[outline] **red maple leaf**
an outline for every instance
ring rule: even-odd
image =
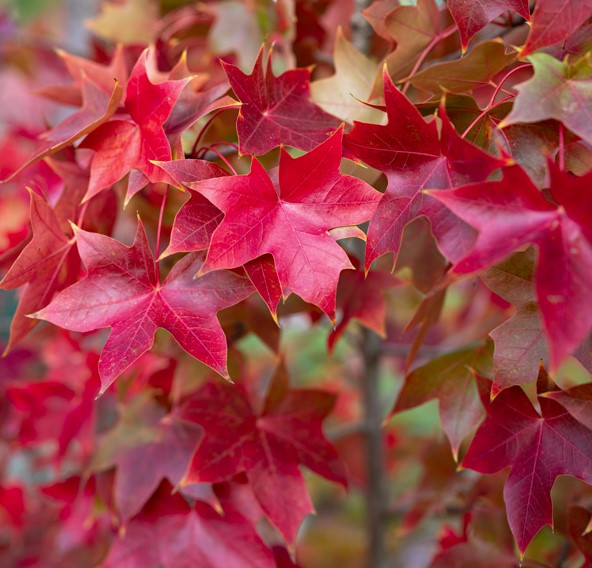
[[[466,348],[440,356],[413,370],[405,379],[405,383],[398,396],[392,412],[396,413],[413,408],[433,399],[437,399],[441,424],[449,440],[455,461],[457,460],[460,447],[463,441],[476,427],[483,418],[484,410],[480,398],[479,386],[476,382],[472,369],[476,369],[483,374],[490,373],[491,347],[489,343]]]
[[[287,377],[281,366],[273,380],[261,410],[255,409],[261,405],[251,399],[242,384],[230,385],[220,382],[207,384],[188,400],[179,415],[204,427],[205,435],[195,454],[182,484],[186,483],[226,481],[244,471],[262,508],[289,543],[293,543],[302,518],[313,511],[303,478],[298,468],[301,463],[326,478],[346,485],[343,467],[334,448],[325,438],[322,431],[322,420],[330,413],[335,400],[332,394],[316,390],[290,390]]]
[[[526,43],[521,52],[521,58],[537,50],[566,40],[583,24],[592,16],[592,0],[538,0],[532,19],[531,29]]]
[[[490,403],[486,392],[481,398],[487,411],[487,418],[477,432],[461,465],[483,473],[494,473],[510,466],[510,473],[504,488],[504,495],[509,523],[519,548],[522,553],[537,533],[543,526],[552,524],[552,503],[550,493],[555,479],[560,475],[571,475],[592,485],[592,432],[577,420],[558,403],[541,395],[547,390],[556,388],[551,382],[542,366],[537,384],[538,400],[541,410],[540,415],[521,388],[514,386],[504,390]]]
[[[63,291],[49,305],[33,316],[74,331],[86,332],[111,326],[112,331],[102,352],[99,365],[103,391],[124,371],[152,346],[156,329],[161,327],[169,331],[177,340],[183,349],[222,375],[228,377],[226,366],[226,338],[215,315],[218,311],[235,304],[249,296],[254,291],[246,277],[228,272],[217,272],[194,281],[193,277],[203,264],[203,254],[187,255],[175,265],[162,285],[155,278],[155,265],[142,224],[139,220],[135,242],[130,248],[109,237],[76,229],[76,238],[79,252],[88,273],[84,279]]]
[[[592,199],[588,190],[592,178],[592,174],[578,177],[561,171],[550,162],[550,193],[554,203],[548,200],[533,183],[521,167],[515,166],[505,169],[503,180],[473,184],[446,192],[435,192],[431,194],[479,231],[478,238],[471,252],[457,263],[452,270],[458,274],[470,273],[501,261],[516,249],[527,244],[537,244],[539,251],[535,279],[537,297],[550,347],[552,368],[556,368],[566,356],[572,353],[588,335],[592,326],[592,299],[589,288],[592,277]]]
[[[151,181],[159,181],[162,171],[150,161],[171,159],[171,148],[163,128],[164,123],[169,117],[177,100],[190,79],[167,81],[156,83],[151,82],[151,76],[157,74],[154,50],[146,49],[139,58],[131,73],[127,86],[124,107],[129,116],[111,120],[94,131],[82,142],[81,147],[94,150],[95,154],[92,159],[90,180],[86,198],[90,198],[130,173],[126,201]]]
[[[225,214],[224,218],[213,234],[207,258],[201,272],[241,266],[265,254],[272,255],[285,298],[293,291],[307,301],[318,306],[333,320],[335,313],[335,294],[340,271],[353,267],[345,252],[328,233],[330,229],[362,223],[370,218],[381,195],[363,181],[340,173],[342,131],[340,130],[320,146],[300,158],[293,158],[283,149],[280,156],[279,180],[276,186],[260,163],[254,158],[249,175],[227,176],[194,182],[179,175],[178,168],[186,167],[182,161],[159,165],[182,184],[198,191]]]
[[[99,88],[108,94],[112,91],[114,79],[118,81],[121,89],[125,89],[128,78],[128,70],[125,55],[125,48],[121,45],[117,45],[114,50],[110,63],[105,65],[83,57],[73,55],[57,48],[56,53],[60,57],[73,80],[71,84],[46,87],[39,89],[37,93],[60,103],[73,106],[81,106],[83,99],[82,88],[85,80],[90,80]]]
[[[64,232],[64,228],[54,211],[44,198],[30,190],[30,216],[33,234],[32,240],[24,249],[0,283],[2,289],[9,290],[26,285],[11,323],[10,339],[5,351],[6,354],[33,329],[37,322],[25,316],[47,305],[55,291],[63,285],[63,266],[70,264],[72,269],[66,272],[73,273],[77,270],[78,258],[75,251],[72,253],[74,242],[72,236]]]
[[[81,210],[79,206],[88,182],[88,174],[81,170],[73,161],[47,158],[46,162],[63,180],[64,185],[61,196],[53,209],[45,198],[30,190],[30,219],[33,237],[12,265],[0,284],[0,288],[7,290],[23,287],[17,309],[11,323],[10,339],[5,351],[6,354],[33,329],[38,322],[26,316],[46,306],[57,291],[70,284],[78,272],[80,263],[74,244],[73,233],[68,221],[79,217]],[[86,213],[82,225],[85,229],[111,231],[114,217],[114,196],[107,192],[89,201],[85,209]]]
[[[488,154],[459,136],[441,107],[440,114],[442,129],[439,137],[435,120],[428,124],[415,107],[395,86],[386,72],[384,78],[386,110],[389,124],[377,125],[355,122],[353,130],[344,136],[344,146],[357,158],[386,174],[388,181],[388,187],[370,223],[366,252],[365,266],[367,270],[376,258],[392,251],[397,258],[404,229],[409,222],[418,217],[425,216],[430,219],[433,233],[445,255],[452,260],[459,258],[467,251],[475,236],[470,228],[457,217],[449,213],[435,200],[423,193],[423,189],[446,189],[474,181],[483,181],[495,169],[502,166],[504,162]]]
[[[21,164],[7,177],[0,181],[4,182],[11,179],[30,165],[39,160],[71,145],[81,137],[95,130],[108,121],[118,108],[122,95],[122,88],[116,81],[112,83],[112,90],[107,93],[90,80],[83,76],[82,81],[82,107],[70,115],[52,129],[42,134],[33,153],[25,162]]]
[[[166,414],[165,409],[155,402],[151,394],[145,391],[126,404],[122,411],[119,421],[99,442],[93,461],[93,470],[98,471],[116,465],[116,473],[113,491],[116,505],[121,521],[125,523],[139,512],[165,478],[175,485],[182,479],[197,445],[202,435],[201,428],[194,423],[180,420],[173,414]]]
[[[551,398],[559,403],[575,418],[587,427],[592,430],[592,383],[587,383],[574,386],[565,390],[555,390],[545,393],[545,397]]]
[[[190,191],[190,196],[177,213],[174,220],[169,244],[166,250],[162,253],[160,258],[179,252],[192,252],[207,249],[214,231],[218,226],[223,218],[223,213],[200,194],[194,191]],[[160,165],[178,186],[182,188],[196,182],[216,177],[228,176],[227,172],[214,163],[202,160],[178,160],[168,163],[161,163]]]
[[[457,24],[461,38],[463,50],[466,48],[473,35],[494,19],[506,11],[511,10],[515,11],[528,20],[530,16],[528,0],[449,0],[447,4],[452,15]]]
[[[206,503],[196,501],[192,507],[179,494],[171,495],[171,485],[163,484],[157,493],[140,514],[131,520],[122,536],[115,541],[104,564],[103,568],[143,568],[159,566],[163,568],[218,568],[222,567],[245,568],[271,568],[275,565],[271,551],[265,546],[248,520],[236,511],[228,511],[222,516]]]
[[[353,271],[346,271],[342,274],[337,291],[337,305],[342,311],[342,317],[338,324],[331,332],[328,339],[328,349],[330,353],[337,342],[343,334],[351,320],[355,319],[367,328],[372,330],[382,337],[386,336],[385,323],[387,306],[384,295],[385,291],[400,283],[397,279],[389,273],[381,271],[370,271],[366,276],[362,270],[357,269]]]
[[[310,68],[288,70],[278,77],[274,77],[271,66],[271,53],[268,58],[266,72],[263,65],[264,51],[262,47],[250,75],[246,75],[236,66],[224,63],[224,68],[233,91],[242,103],[237,121],[237,131],[241,153],[260,155],[283,144],[308,151],[326,140],[328,135],[339,126],[340,121],[324,111],[310,99],[310,76],[311,72]]]

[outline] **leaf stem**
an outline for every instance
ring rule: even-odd
[[[80,209],[76,223],[76,224],[80,228],[83,222],[90,200],[84,202]]]
[[[161,281],[160,278],[160,266],[158,260],[160,248],[161,235],[164,213],[167,197],[168,190],[170,186],[166,184],[163,194],[159,214],[157,229],[156,241],[155,248],[155,277],[157,285],[159,285]]]
[[[191,154],[192,158],[196,156],[196,152],[200,142],[203,136],[210,125],[217,116],[226,109],[222,108],[223,109],[217,109],[211,116],[207,121],[197,136],[192,148]]]
[[[208,150],[212,152],[219,157],[230,170],[234,175],[238,175],[235,169],[226,157],[220,152],[213,147],[217,146],[222,144],[212,144],[211,146],[207,146],[202,148],[201,150],[205,150],[206,154]]]
[[[460,137],[464,139],[476,124],[486,115],[494,108],[502,104],[515,96],[514,94],[511,94],[492,105],[485,108],[467,128]]]
[[[522,65],[517,67],[511,70],[501,79],[496,88],[488,104],[488,108],[491,108],[494,103],[497,96],[502,88],[502,87],[506,80],[516,72],[527,67],[533,66],[529,63]]]

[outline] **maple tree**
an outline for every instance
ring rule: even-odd
[[[261,1],[105,0],[89,17],[83,39],[65,31],[67,4],[8,1],[0,6],[0,341],[4,355],[0,362],[0,565],[14,567],[293,567],[358,566],[582,568],[592,563],[592,63],[592,3],[588,0],[377,0],[365,2],[294,0]]]

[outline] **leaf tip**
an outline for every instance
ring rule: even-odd
[[[273,320],[278,327],[280,327],[278,318],[277,309],[274,310],[269,312]]]
[[[503,388],[494,381],[490,392],[490,402],[493,402],[494,400],[503,389]]]
[[[81,230],[81,228],[77,226],[74,222],[69,220],[68,223],[69,221],[70,226],[75,237],[76,237]]]
[[[156,260],[158,263],[174,253],[171,251],[169,251],[169,247],[167,247],[158,257]]]

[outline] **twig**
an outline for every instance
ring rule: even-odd
[[[385,492],[382,420],[382,408],[379,390],[379,370],[382,351],[381,339],[372,331],[364,329],[361,347],[364,360],[365,371],[361,386],[363,398],[366,446],[367,481],[366,496],[366,519],[369,542],[368,547],[368,568],[386,568],[387,564],[385,511],[386,496]]]

